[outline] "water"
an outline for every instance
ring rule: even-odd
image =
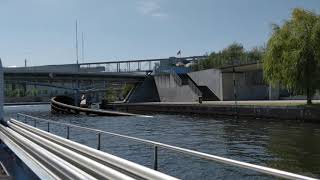
[[[161,142],[177,146],[247,162],[266,166],[314,177],[320,178],[320,124],[304,123],[300,123],[292,121],[284,121],[280,122],[268,120],[244,120],[220,119],[208,117],[175,115],[166,115],[156,114],[152,117],[98,117],[59,115],[51,115],[49,105],[40,105],[38,106],[23,106],[5,107],[6,117],[13,116],[18,112],[25,113],[31,115],[103,130]],[[234,179],[238,178],[245,179],[273,179],[274,177],[269,176],[249,170],[245,170],[214,162],[209,162],[201,159],[180,154],[167,150],[160,149],[158,157],[159,159],[159,171],[184,179]],[[151,168],[153,164],[153,147],[134,142],[129,141],[114,137],[102,135],[102,150],[149,167]],[[97,147],[97,136],[88,132],[71,129],[70,135],[71,139],[95,148]],[[62,136],[66,137],[66,129],[60,126],[51,126],[51,131]],[[39,127],[46,129],[46,124],[38,124]]]

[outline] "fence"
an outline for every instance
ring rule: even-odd
[[[98,134],[97,139],[98,144],[96,149],[100,150],[101,146],[101,134],[105,134],[122,138],[129,140],[134,141],[153,146],[154,150],[153,168],[156,170],[158,169],[158,148],[161,148],[178,152],[183,154],[201,158],[207,160],[221,163],[226,164],[233,166],[256,171],[262,173],[284,178],[292,179],[315,180],[312,178],[292,173],[271,168],[261,166],[243,162],[226,158],[213,155],[192,150],[178,147],[158,142],[147,140],[129,136],[119,134],[90,128],[84,127],[79,126],[71,124],[58,122],[31,116],[25,114],[17,113],[17,120],[24,121],[25,123],[29,120],[33,120],[35,128],[37,125],[37,121],[47,122],[47,131],[50,132],[50,123],[56,124],[63,125],[67,127],[67,139],[69,139],[70,133],[70,127],[80,129],[87,130]]]

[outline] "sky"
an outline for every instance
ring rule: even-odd
[[[138,59],[163,58],[175,56],[180,49],[183,56],[196,56],[221,50],[234,42],[241,43],[247,49],[265,44],[272,33],[271,24],[280,24],[290,17],[292,9],[298,7],[313,11],[320,14],[320,0],[27,0],[0,0],[0,57],[5,66],[24,66],[24,60],[27,59],[27,66],[76,63],[75,22],[78,20],[79,62],[96,62]],[[84,58],[82,58],[81,38],[82,32],[84,39]]]

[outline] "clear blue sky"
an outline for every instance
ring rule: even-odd
[[[147,58],[162,58],[176,55],[177,51],[181,48],[182,56],[197,55],[202,55],[207,52],[219,51],[233,42],[242,43],[246,49],[265,44],[271,33],[271,23],[279,24],[288,19],[293,8],[300,7],[320,13],[320,0],[85,0],[30,0],[26,1],[20,0],[0,0],[0,56],[5,66],[22,66],[26,57],[29,65],[38,65],[72,63],[76,62],[75,49],[75,19],[79,20],[79,40],[81,40],[81,32],[84,32],[85,46],[85,62]],[[79,55],[81,63],[81,41],[79,41]]]

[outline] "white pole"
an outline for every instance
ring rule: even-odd
[[[82,31],[82,61],[84,64],[84,35]]]
[[[4,104],[4,79],[3,70],[1,58],[0,59],[0,120],[1,124],[6,124],[4,118],[4,112],[3,108]]]
[[[77,29],[77,19],[76,21],[76,59],[77,65],[79,63],[78,60],[78,42]]]

